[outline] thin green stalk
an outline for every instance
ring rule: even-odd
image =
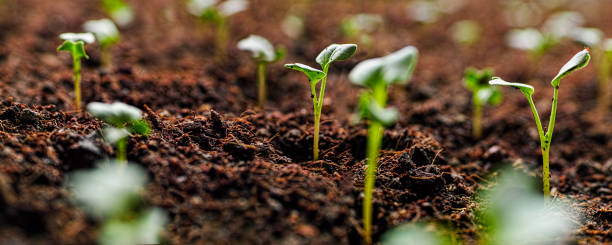
[[[266,89],[265,72],[266,64],[262,62],[261,61],[258,65],[258,103],[259,107],[263,109],[265,105],[266,97]]]
[[[473,107],[473,117],[472,134],[475,139],[479,139],[482,135],[482,106],[479,99],[477,95],[477,93],[473,93],[472,99]]]
[[[548,200],[550,187],[549,180],[549,152],[550,140],[547,140],[548,134],[545,135],[542,126],[540,118],[534,103],[532,97],[526,94],[527,101],[528,100],[533,113],[534,117],[536,123],[540,141],[542,153],[543,163],[543,189],[544,195]],[[552,132],[551,135],[552,138]],[[549,129],[550,131],[550,126]]]
[[[73,68],[74,84],[75,102],[77,113],[81,113],[81,90],[80,86],[81,78],[81,60],[78,58],[73,58]]]
[[[320,120],[323,106],[327,75],[322,78],[319,92],[320,95],[316,96],[315,86],[311,86],[312,91],[313,95],[314,111],[314,130],[313,151],[313,158],[315,161],[318,160],[319,154],[319,142],[320,134],[319,136],[320,124]],[[323,69],[323,73],[327,74],[329,66],[325,66]]]
[[[102,45],[101,49],[101,64],[102,68],[106,69],[110,69],[112,64],[110,50],[110,46],[108,45]]]
[[[126,163],[127,161],[127,137],[125,137],[117,141],[116,145],[117,149],[117,160],[121,163]]]
[[[383,135],[383,127],[381,123],[376,121],[371,121],[368,131],[367,146],[367,167],[364,188],[363,215],[365,244],[372,244],[371,236],[372,228],[371,230],[373,207],[372,203],[373,197],[373,190],[375,185],[375,181],[377,168],[377,162]],[[386,105],[387,95],[386,86],[384,83],[378,83],[379,85],[373,88],[373,96],[375,101],[384,108]]]
[[[316,93],[316,81],[310,81],[311,86],[311,90],[313,102],[314,116],[314,129],[313,150],[313,158],[315,161],[318,160],[319,152],[318,146],[319,140],[319,131],[320,123],[319,125],[320,117],[320,113],[318,113],[318,101]]]
[[[611,68],[610,60],[609,55],[606,51],[600,56],[601,61],[599,69],[598,88],[598,106],[600,113],[604,118],[608,113],[609,108],[610,104],[610,95],[609,88]]]
[[[224,17],[220,17],[218,21],[217,30],[215,52],[216,57],[220,60],[225,60],[226,56],[226,47],[229,35],[228,22],[227,24],[228,20]]]

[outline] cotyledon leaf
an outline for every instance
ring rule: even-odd
[[[523,94],[530,96],[534,93],[534,89],[535,90],[533,86],[521,83],[514,83],[505,81],[502,79],[498,77],[494,77],[489,83],[491,85],[509,86],[512,87],[519,89]]]
[[[561,79],[566,76],[572,72],[580,69],[586,66],[589,62],[591,58],[589,51],[589,49],[585,48],[585,49],[581,51],[576,54],[561,68],[559,72],[552,81],[551,84],[556,88],[559,84]]]
[[[298,63],[295,63],[291,64],[285,64],[284,66],[287,68],[303,72],[309,79],[311,83],[316,83],[322,79],[326,74],[322,71],[318,69],[310,67],[310,66],[304,64]]]
[[[320,53],[316,58],[316,62],[322,66],[320,67],[326,67],[331,63],[335,61],[341,60],[345,60],[354,54],[357,48],[357,44],[331,44],[326,48],[322,51]]]

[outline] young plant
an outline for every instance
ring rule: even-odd
[[[472,135],[476,140],[482,136],[482,106],[487,104],[492,105],[497,105],[501,103],[502,97],[501,91],[497,88],[491,86],[487,83],[492,79],[492,69],[477,70],[473,68],[468,68],[465,70],[464,81],[465,85],[472,93],[473,118],[472,123]]]
[[[216,57],[221,60],[225,59],[227,45],[229,38],[229,26],[228,22],[230,16],[247,9],[249,3],[245,0],[228,0],[218,4],[218,0],[189,0],[187,7],[189,12],[194,15],[199,16],[202,21],[206,22],[210,22],[216,25],[217,33],[216,37],[215,52]]]
[[[330,64],[336,61],[346,60],[354,54],[357,48],[357,44],[332,44],[323,50],[316,58],[316,62],[322,67],[322,71],[300,63],[289,64],[285,64],[286,68],[297,70],[302,72],[309,78],[313,102],[314,112],[314,128],[313,151],[313,159],[318,161],[319,153],[319,138],[320,120],[324,99],[327,77]],[[321,82],[318,93],[317,94],[316,87],[319,82]]]
[[[102,49],[101,56],[101,61],[102,67],[109,70],[112,64],[112,60],[110,50],[111,46],[115,44],[119,41],[119,32],[117,28],[113,22],[109,19],[101,19],[99,20],[95,20],[87,21],[83,26],[86,32],[90,32],[94,34]]]
[[[341,31],[344,36],[352,40],[359,41],[360,45],[372,46],[372,39],[371,34],[377,29],[383,25],[384,23],[382,16],[375,14],[367,14],[363,13],[347,17],[343,21],[341,25]]]
[[[364,234],[365,244],[371,244],[372,201],[372,194],[374,186],[377,166],[377,160],[382,143],[383,133],[383,126],[389,126],[393,124],[398,117],[397,111],[392,108],[386,108],[388,86],[395,84],[404,84],[410,79],[417,63],[418,51],[415,47],[409,46],[383,57],[366,60],[360,63],[350,72],[349,77],[352,83],[367,88],[361,95],[359,103],[359,117],[369,119],[370,123],[368,131],[367,144],[367,168],[364,186],[363,214]]]
[[[606,39],[603,44],[603,53],[601,59],[599,70],[598,88],[598,105],[600,113],[605,117],[609,113],[610,101],[610,82],[612,70],[612,39]]]
[[[93,43],[95,39],[94,35],[90,33],[64,33],[59,36],[59,38],[65,40],[57,49],[57,51],[64,51],[68,52],[72,55],[73,61],[73,74],[74,86],[75,102],[77,114],[81,112],[81,91],[80,87],[81,77],[81,59],[84,58],[89,59],[84,47],[86,43]]]
[[[120,27],[125,27],[131,24],[134,18],[134,15],[131,7],[123,0],[102,0],[102,7]]]
[[[274,62],[280,59],[283,55],[283,53],[280,49],[276,50],[268,40],[260,36],[256,35],[250,35],[249,37],[239,41],[237,45],[240,50],[249,51],[251,52],[253,58],[257,64],[258,68],[257,70],[258,74],[258,104],[260,108],[264,108],[265,101],[267,96],[265,79],[266,68],[269,63]]]
[[[147,122],[142,119],[142,111],[135,107],[119,102],[115,102],[111,104],[97,102],[93,102],[88,104],[87,108],[89,113],[107,123],[111,125],[103,129],[104,138],[111,144],[116,144],[117,152],[117,160],[122,163],[127,163],[127,138],[132,134],[148,135],[150,132],[150,128]]]
[[[66,185],[73,194],[75,200],[89,216],[100,221],[102,225],[98,234],[98,243],[103,245],[126,244],[161,244],[160,236],[168,220],[166,213],[162,209],[154,207],[147,207],[146,200],[142,194],[147,182],[147,173],[142,167],[131,163],[123,165],[110,161],[106,161],[99,164],[96,169],[88,170],[81,170],[68,175]]]
[[[561,79],[573,72],[586,66],[590,62],[591,57],[587,48],[574,56],[562,67],[557,75],[552,79],[551,83],[554,89],[553,95],[551,112],[548,127],[546,132],[544,132],[540,118],[532,98],[532,94],[534,93],[534,87],[526,84],[507,82],[495,76],[488,84],[494,85],[509,86],[520,90],[526,97],[531,107],[539,135],[543,161],[543,192],[547,200],[550,195],[549,172],[549,154],[552,137],[554,131],[554,127],[558,101],[558,97],[559,86]]]
[[[474,210],[479,229],[476,235],[479,239],[475,244],[489,245],[506,244],[561,244],[567,234],[576,228],[572,221],[577,215],[569,206],[562,202],[556,202],[552,206],[541,201],[541,197],[533,190],[530,179],[526,176],[512,170],[505,170],[500,173],[497,181],[493,180],[485,183],[485,191],[479,192],[475,200],[479,203]],[[456,230],[448,227],[441,226],[437,224],[407,223],[394,228],[383,235],[380,244],[387,245],[418,244],[423,245],[447,245],[464,244],[457,241],[459,236]]]

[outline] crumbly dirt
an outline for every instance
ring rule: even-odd
[[[171,218],[166,233],[170,244],[360,244],[361,208],[365,162],[366,123],[353,124],[351,117],[360,89],[351,85],[346,75],[359,60],[383,55],[406,45],[414,45],[420,49],[420,61],[411,83],[391,89],[389,103],[400,110],[400,122],[385,131],[374,197],[374,240],[391,227],[407,222],[432,221],[457,229],[457,238],[469,244],[477,243],[479,226],[473,212],[475,196],[487,177],[501,167],[511,165],[535,177],[542,175],[538,137],[529,107],[522,94],[507,89],[502,106],[484,109],[484,138],[475,141],[470,135],[471,111],[469,92],[463,88],[461,79],[465,66],[490,67],[507,80],[528,82],[536,87],[535,102],[542,115],[548,115],[552,90],[548,81],[571,55],[583,47],[568,42],[556,47],[537,61],[504,45],[504,36],[507,29],[497,1],[469,0],[462,10],[427,26],[413,21],[405,14],[405,1],[377,1],[367,5],[346,1],[311,1],[312,11],[300,11],[292,1],[252,0],[253,8],[232,18],[228,60],[220,64],[214,57],[214,31],[184,11],[183,1],[133,0],[137,15],[133,25],[122,30],[122,42],[113,48],[115,70],[99,70],[99,47],[88,45],[89,60],[84,62],[82,90],[85,103],[95,101],[121,101],[141,108],[154,129],[150,137],[132,136],[128,143],[128,159],[148,169],[151,181],[146,192],[151,204],[165,209]],[[63,184],[65,175],[73,170],[94,168],[96,161],[114,156],[114,148],[103,141],[100,130],[104,123],[74,112],[70,56],[56,53],[59,32],[78,31],[85,20],[104,17],[96,1],[78,0],[0,0],[0,244],[94,244],[98,224],[76,208]],[[612,243],[612,142],[612,116],[595,112],[597,88],[596,71],[593,65],[563,80],[551,154],[551,185],[558,198],[570,200],[583,217],[575,221],[582,225],[569,237],[571,243],[584,244]],[[256,109],[255,68],[248,55],[235,49],[235,42],[254,31],[289,50],[285,62],[302,62],[313,66],[316,54],[331,42],[349,42],[336,30],[344,15],[364,12],[384,14],[386,25],[372,34],[375,41],[371,47],[360,47],[355,57],[332,65],[321,128],[321,160],[312,161],[312,107],[307,80],[301,74],[287,70],[279,62],[269,66],[269,102],[265,110]],[[482,22],[484,39],[472,47],[463,47],[453,43],[448,31],[455,20],[472,19]],[[275,27],[289,10],[303,14],[307,23],[305,36],[293,41]],[[596,15],[587,18],[587,23],[612,34],[612,25]],[[612,3],[601,1],[597,14],[604,16],[612,10]]]

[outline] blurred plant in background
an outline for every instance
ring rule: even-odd
[[[188,0],[187,7],[188,12],[198,17],[203,21],[212,23],[216,26],[217,30],[215,48],[216,57],[220,60],[224,60],[226,57],[227,47],[229,39],[229,17],[245,10],[250,6],[247,0],[228,0],[221,2],[217,0]]]
[[[425,24],[429,24],[437,22],[440,18],[447,14],[451,14],[461,9],[465,4],[465,0],[420,0],[416,1],[413,1],[408,4],[408,15],[414,20]]]
[[[369,14],[363,13],[346,17],[343,21],[341,25],[341,30],[342,34],[352,42],[356,42],[361,45],[369,47],[373,44],[371,34],[378,28],[382,27],[384,23],[384,20],[382,16],[375,14]]]
[[[83,26],[85,31],[93,33],[100,45],[101,49],[101,64],[102,68],[106,69],[110,69],[112,65],[112,59],[110,50],[111,46],[115,44],[119,41],[120,37],[119,31],[113,22],[109,19],[105,18],[105,19],[87,21]]]
[[[149,208],[142,193],[147,182],[147,172],[139,166],[131,163],[125,164],[119,164],[113,161],[106,161],[100,163],[96,169],[76,171],[68,176],[66,185],[72,192],[76,201],[88,215],[102,223],[98,237],[99,244],[108,245],[159,244],[161,235],[168,220],[167,216],[164,211],[158,208]]]
[[[485,189],[477,196],[476,219],[482,229],[479,232],[480,240],[477,244],[494,245],[537,244],[556,244],[563,243],[565,236],[577,227],[573,221],[577,216],[562,199],[546,203],[541,195],[536,192],[531,180],[524,175],[513,170],[501,171],[496,182],[489,182],[496,186],[490,188],[485,185]],[[430,245],[441,245],[460,244],[451,230],[438,227],[434,224],[425,225],[417,223],[401,225],[385,233],[382,238],[382,244],[387,245],[411,244]]]
[[[113,20],[121,27],[127,27],[133,22],[134,18],[134,13],[131,7],[123,0],[102,0],[102,7]]]
[[[455,22],[451,28],[451,35],[454,41],[459,44],[466,46],[470,46],[475,44],[479,41],[482,34],[482,29],[478,23],[478,22],[471,20],[463,20],[461,21]]]

